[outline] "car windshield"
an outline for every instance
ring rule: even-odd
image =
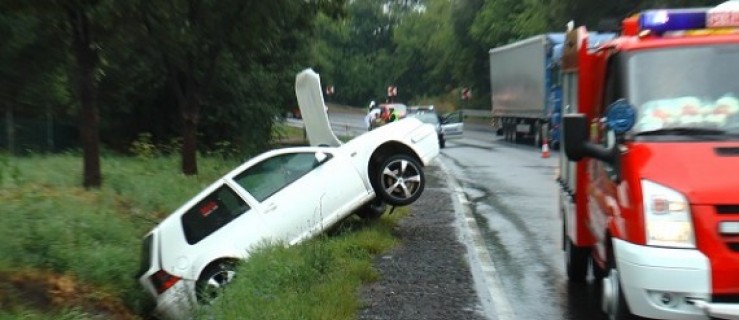
[[[418,112],[410,116],[417,118],[423,122],[426,123],[434,124],[438,124],[439,120],[437,114],[432,112]]]
[[[628,57],[627,89],[629,101],[637,108],[637,123],[633,131],[638,134],[688,134],[705,135],[710,130],[710,134],[739,134],[739,83],[736,78],[739,73],[739,46],[733,45],[717,45],[660,49],[637,52]]]

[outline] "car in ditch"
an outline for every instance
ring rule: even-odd
[[[207,187],[171,214],[143,237],[142,266],[137,280],[156,300],[154,316],[161,319],[188,319],[197,306],[208,305],[236,275],[238,263],[248,258],[250,250],[266,243],[293,245],[318,235],[353,214],[369,219],[377,218],[385,212],[386,205],[397,206],[409,205],[420,197],[425,187],[424,167],[440,152],[435,128],[416,119],[403,119],[362,134],[344,143],[338,140],[330,127],[325,108],[318,74],[308,69],[297,75],[295,85],[296,95],[310,145],[271,150],[250,159]]]

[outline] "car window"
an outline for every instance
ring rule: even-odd
[[[197,243],[214,232],[232,221],[237,217],[250,210],[250,207],[230,188],[226,185],[222,186],[199,202],[186,212],[181,218],[183,229],[187,242],[192,245]]]
[[[275,193],[306,174],[315,168],[318,164],[314,153],[310,152],[298,153],[282,154],[265,160],[255,165],[250,167],[235,177],[235,181],[252,195],[257,201],[261,202],[268,198]]]
[[[411,116],[417,118],[420,120],[425,123],[436,124],[440,123],[439,122],[439,118],[438,114],[434,112],[423,111],[415,113]]]

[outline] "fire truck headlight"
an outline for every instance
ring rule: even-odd
[[[662,185],[646,180],[642,180],[643,204],[645,220],[646,234],[646,244],[654,246],[685,248],[695,248],[695,237],[690,208],[687,199],[682,194],[677,191]]]

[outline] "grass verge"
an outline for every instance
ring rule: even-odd
[[[393,237],[392,232],[397,220],[404,216],[408,209],[400,209],[390,216],[386,215],[380,220],[367,222],[352,218],[341,224],[337,233],[323,236],[289,248],[275,246],[258,249],[238,270],[237,276],[219,300],[210,308],[202,311],[199,319],[346,319],[356,319],[358,310],[361,306],[358,294],[361,285],[375,281],[379,276],[373,266],[373,258],[378,254],[386,251],[396,244],[397,239]]]

